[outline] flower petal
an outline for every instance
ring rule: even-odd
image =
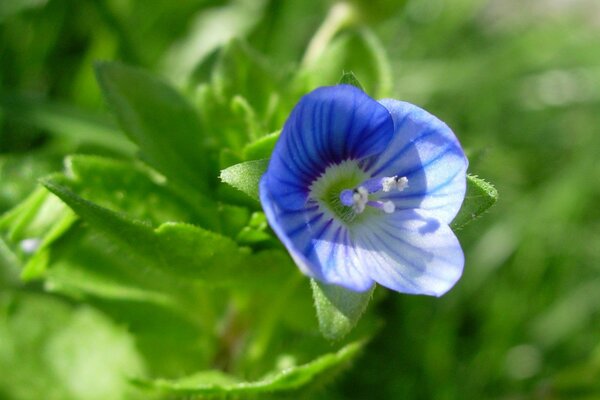
[[[391,192],[380,198],[394,201],[397,209],[419,209],[426,210],[428,214],[446,224],[450,223],[461,207],[466,189],[466,171],[468,162],[455,135],[447,125],[426,111],[409,103],[388,99],[380,101],[391,113],[394,123],[395,134],[384,153],[379,156],[367,169],[367,173],[372,176],[404,176],[408,178],[408,187],[400,192]]]
[[[451,288],[461,276],[464,264],[464,257],[460,244],[448,225],[420,211],[404,210],[385,216],[375,216],[367,220],[353,231],[357,251],[363,267],[374,281],[397,292],[441,296]]]
[[[263,208],[271,226],[290,254],[302,272],[325,283],[340,285],[356,291],[364,291],[372,287],[373,281],[360,265],[360,261],[349,236],[347,229],[338,222],[328,213],[324,213],[316,203],[299,210],[286,210],[274,201],[268,189],[267,174],[260,181],[260,195]]]
[[[357,88],[347,85],[336,86],[319,88],[304,96],[295,107],[286,122],[273,152],[267,173],[269,177],[267,184],[270,193],[280,206],[289,209],[298,209],[304,206],[310,184],[329,166],[350,159],[359,160],[384,151],[393,134],[393,121],[386,108]]]

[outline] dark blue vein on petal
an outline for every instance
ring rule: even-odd
[[[315,251],[314,242],[315,240],[319,240],[323,235],[330,227],[333,221],[333,219],[329,219],[324,225],[322,229],[317,234],[313,235],[312,240],[308,242],[306,247],[304,248],[302,253],[309,259],[310,259],[310,254]]]
[[[415,284],[412,280],[405,276],[405,275],[401,269],[389,262],[384,257],[380,255],[381,260],[377,260],[369,254],[369,255],[375,262],[377,266],[378,264],[380,271],[385,275],[389,275],[386,272],[388,269],[400,277],[400,281],[393,279],[396,282],[415,291],[419,291],[420,287]],[[377,247],[373,243],[372,238],[364,238],[369,245],[370,250],[377,253]],[[381,242],[383,240],[374,233],[373,234],[374,238]],[[403,260],[405,260],[400,256],[398,257]],[[392,251],[395,255],[395,252],[392,248]],[[392,258],[388,256],[390,259]]]
[[[435,129],[430,129],[425,131],[416,138],[412,140],[405,145],[397,152],[393,156],[389,157],[387,161],[374,172],[373,171],[372,176],[377,176],[381,173],[399,158],[406,152],[414,146],[416,142],[421,140],[435,133],[439,130]]]
[[[325,268],[325,269],[330,271],[332,263],[334,268],[335,268],[337,262],[338,264],[340,260],[337,260],[337,258],[334,253],[337,251],[337,247],[335,247],[340,245],[341,244],[337,243],[342,227],[340,225],[336,230],[330,242],[331,243],[331,247]]]
[[[285,232],[289,235],[287,236],[293,237],[297,235],[297,234],[306,230],[308,226],[306,225],[311,226],[317,222],[323,217],[324,213],[319,213],[311,218],[311,219],[307,221],[303,221],[302,223],[297,226],[292,228]]]
[[[431,252],[425,250],[421,247],[415,245],[402,239],[395,234],[380,226],[381,231],[394,240],[396,240],[403,244],[410,249],[418,253],[427,254]],[[438,252],[437,260],[445,262],[451,264],[451,260],[447,258],[440,256]]]

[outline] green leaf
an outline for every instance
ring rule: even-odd
[[[237,94],[246,99],[262,120],[268,120],[271,112],[271,98],[285,82],[283,70],[270,64],[268,60],[242,40],[234,39],[222,49],[212,75],[212,84],[218,96],[224,99],[228,98],[233,99]]]
[[[358,80],[353,72],[349,71],[351,72],[344,72],[338,83],[341,84],[345,84],[354,86],[364,91],[363,87]]]
[[[219,224],[216,203],[204,196],[199,195],[187,196],[181,191],[177,191],[166,184],[165,179],[154,170],[138,162],[121,161],[102,157],[83,155],[74,155],[66,158],[65,162],[66,168],[65,175],[69,177],[69,185],[83,197],[97,204],[117,211],[124,212],[136,219],[147,221],[154,225],[167,221],[188,221],[218,232]]]
[[[243,192],[252,198],[258,201],[259,197],[258,183],[259,183],[261,177],[267,169],[269,160],[267,159],[257,160],[249,161],[234,165],[221,171],[220,178],[224,183],[226,183]]]
[[[204,371],[194,376],[177,380],[134,380],[138,385],[149,389],[155,389],[162,393],[179,398],[190,396],[214,396],[214,398],[230,398],[238,396],[243,396],[253,398],[263,398],[270,395],[296,394],[301,390],[306,390],[317,384],[321,384],[324,379],[330,380],[356,357],[364,345],[363,341],[349,343],[337,352],[323,355],[308,363],[274,372],[257,381],[243,382],[236,378],[218,371]]]
[[[306,79],[305,85],[307,89],[330,84],[338,80],[340,71],[352,71],[361,78],[361,85],[363,90],[374,98],[380,98],[389,96],[392,85],[392,67],[385,51],[378,37],[368,27],[357,30],[348,31],[339,35],[331,41],[324,53],[314,64],[307,67],[299,76]]]
[[[44,276],[44,288],[48,291],[72,298],[79,302],[83,301],[101,310],[119,324],[126,327],[136,335],[136,345],[145,358],[151,374],[161,376],[177,376],[197,370],[198,366],[207,364],[218,347],[215,341],[215,315],[222,313],[226,305],[206,300],[210,292],[209,288],[192,280],[184,281],[147,265],[146,261],[131,251],[123,252],[105,235],[85,224],[78,224],[60,241],[52,246],[48,263],[49,267]]]
[[[323,284],[311,279],[311,284],[320,330],[324,337],[331,340],[339,340],[349,333],[356,324],[366,309],[375,288],[375,285],[370,289],[364,292],[355,292],[336,285],[329,285]]]
[[[198,14],[194,16],[192,25],[186,28],[187,33],[176,40],[167,53],[165,69],[173,80],[184,84],[190,81],[203,81],[206,76],[203,72],[211,67],[210,58],[216,54],[219,47],[225,45],[233,38],[246,36],[260,20],[263,10],[268,3],[263,1],[247,1],[228,3],[201,3],[210,8],[202,13],[201,4],[192,5]],[[176,15],[184,12],[181,7],[177,7]]]
[[[7,19],[27,10],[38,8],[40,8],[46,5],[46,2],[43,0],[12,0],[14,1],[0,3],[0,22],[3,22]]]
[[[62,202],[43,188],[38,188],[25,200],[0,218],[0,233],[5,234],[7,244],[12,246],[13,256],[20,260],[19,264],[23,265],[21,279],[28,280],[41,277],[47,269],[49,247],[69,230],[76,218],[75,214]]]
[[[55,178],[42,181],[43,185],[62,200],[87,222],[109,236],[125,249],[144,259],[148,265],[170,275],[186,279],[195,279],[209,281],[214,285],[221,284],[242,283],[246,285],[255,284],[266,284],[279,274],[277,265],[266,265],[260,262],[261,253],[252,254],[246,249],[238,247],[234,241],[224,236],[184,223],[165,223],[155,229],[150,225],[137,220],[132,220],[123,214],[117,213],[93,203],[79,196]]]
[[[5,242],[3,238],[0,237],[0,291],[13,287],[18,287],[20,284],[19,276],[20,268],[20,262]]]
[[[0,214],[8,209],[13,207],[27,197],[30,193],[34,191],[38,185],[37,181],[39,177],[46,176],[61,167],[62,163],[62,156],[55,155],[54,153],[40,150],[36,151],[29,150],[24,154],[4,154],[0,155],[0,190]]]
[[[458,214],[450,225],[454,229],[460,229],[473,220],[479,217],[491,207],[495,204],[498,198],[498,193],[494,186],[480,178],[472,175],[467,175],[467,189],[464,202]]]
[[[236,239],[239,243],[248,244],[254,244],[265,241],[271,240],[272,236],[266,232],[268,225],[266,217],[263,212],[254,212],[249,221],[248,226],[243,227],[237,235]]]
[[[292,69],[270,64],[264,57],[244,42],[239,40],[233,40],[220,51],[209,82],[200,85],[196,92],[196,99],[201,115],[202,125],[206,134],[210,136],[212,141],[235,151],[240,151],[249,143],[268,133],[280,128],[297,98],[290,87],[292,80],[289,76]]]
[[[243,150],[244,158],[247,160],[256,160],[261,159],[270,158],[271,154],[280,135],[280,131],[276,131],[260,138],[246,145]]]
[[[4,111],[11,118],[39,128],[45,130],[58,137],[65,137],[77,143],[91,144],[126,155],[133,155],[136,147],[126,139],[117,127],[115,122],[107,118],[70,105],[18,97],[9,98],[0,98],[0,111]]]
[[[232,98],[230,107],[234,117],[237,118],[244,123],[244,128],[248,136],[254,140],[260,137],[264,134],[264,129],[261,125],[255,111],[245,98],[239,95],[236,95]]]
[[[17,399],[74,399],[89,400],[112,399],[139,399],[127,381],[127,377],[144,373],[143,361],[137,352],[133,338],[124,327],[118,326],[105,316],[89,306],[72,306],[51,296],[25,293],[13,294],[4,292],[0,297],[0,382],[3,398]]]
[[[164,82],[144,71],[116,63],[97,63],[96,68],[97,77],[105,97],[115,113],[123,129],[134,143],[138,145],[145,159],[168,178],[187,187],[202,191],[208,188],[211,174],[208,163],[206,147],[202,134],[199,119],[193,107],[177,92]]]

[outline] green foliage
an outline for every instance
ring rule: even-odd
[[[351,331],[365,311],[370,300],[375,287],[364,293],[357,293],[340,287],[324,285],[311,280],[313,296],[321,333],[329,340],[339,340]],[[491,207],[497,201],[497,191],[492,185],[479,178],[468,175],[467,180],[467,194],[461,210],[452,224],[453,228],[462,228],[472,220],[477,218]],[[255,200],[259,200],[258,185],[260,178],[268,166],[268,160],[263,159],[236,164],[221,171],[221,180],[244,193]],[[339,83],[353,84],[361,89],[360,84],[353,73],[344,73]]]
[[[319,325],[321,332],[327,339],[334,340],[339,340],[352,330],[366,309],[375,289],[375,285],[370,289],[364,292],[356,292],[334,285],[326,285],[312,280],[311,283]]]
[[[165,223],[155,229],[139,220],[134,220],[81,198],[67,187],[58,183],[56,178],[43,181],[44,186],[67,204],[82,218],[91,225],[109,235],[125,248],[143,259],[151,266],[175,276],[208,281],[216,285],[235,282],[248,284],[254,281],[262,283],[268,280],[270,269],[263,266],[254,267],[250,253],[237,246],[234,241],[228,238],[192,225],[181,223]]]
[[[389,97],[391,88],[391,65],[385,50],[376,35],[367,27],[345,32],[334,39],[325,49],[321,57],[313,64],[306,66],[306,70],[302,76],[306,78],[308,87],[312,87],[328,85],[338,81],[341,71],[351,71],[359,76],[365,91],[375,98]]]
[[[31,99],[14,97],[15,98],[0,99],[0,109],[10,115],[13,119],[27,123],[44,130],[49,131],[56,135],[77,143],[98,146],[122,154],[131,155],[135,150],[135,146],[121,135],[112,120],[103,115],[89,112],[67,105]]]
[[[356,77],[354,73],[350,71],[351,72],[344,72],[338,83],[341,84],[346,84],[354,86],[364,91],[364,89]]]
[[[175,381],[158,380],[154,381],[137,381],[138,385],[148,388],[152,388],[177,398],[199,398],[208,397],[222,399],[239,396],[246,398],[263,398],[278,394],[301,396],[308,390],[314,389],[315,382],[321,384],[323,380],[331,380],[337,372],[346,367],[357,355],[364,346],[364,342],[352,342],[334,353],[325,354],[310,362],[302,365],[288,367],[283,370],[271,372],[258,381],[246,382],[241,382],[237,379],[218,370],[204,371],[192,376]]]
[[[26,400],[35,398],[54,399],[128,399],[143,398],[124,382],[124,377],[141,374],[144,369],[143,360],[137,355],[132,336],[104,315],[88,306],[75,307],[52,296],[36,294],[3,293],[0,297],[0,366],[3,372],[0,377],[1,392],[11,399]]]
[[[116,63],[98,63],[95,69],[104,95],[115,113],[123,129],[139,148],[143,158],[173,181],[200,191],[206,191],[211,180],[206,155],[208,146],[201,134],[200,122],[195,111],[183,97],[165,83],[143,71]]]
[[[599,199],[598,179],[600,63],[594,1],[572,1],[567,8],[550,2],[442,1],[351,0],[337,5],[318,1],[166,1],[90,2],[19,0],[0,2],[0,227],[0,399],[248,398],[286,397],[336,400],[346,398],[598,398],[598,334]],[[503,197],[478,223],[470,223],[496,202],[496,190],[478,177],[468,177],[467,200],[453,223],[467,257],[462,281],[442,299],[391,295],[385,290],[376,290],[366,311],[368,297],[313,285],[320,302],[268,226],[256,200],[257,185],[287,115],[299,98],[316,86],[335,84],[343,71],[342,83],[361,84],[371,96],[403,99],[428,109],[451,126],[469,153],[470,168],[497,186]],[[363,342],[353,342],[356,337],[372,338],[358,362],[332,383],[331,377],[354,361]],[[100,90],[91,64],[96,60],[122,60],[99,64]],[[334,347],[320,332],[338,338],[351,329]],[[36,183],[39,178],[63,199]],[[334,10],[347,12],[341,20]]]
[[[480,178],[472,175],[467,175],[467,190],[463,206],[453,221],[451,226],[455,229],[460,229],[473,220],[479,217],[495,204],[498,198],[498,193],[494,186]]]
[[[264,159],[269,157],[273,150],[277,140],[279,137],[280,131],[277,131],[262,137],[246,145],[243,150],[244,158],[248,160],[255,160]]]
[[[243,192],[255,200],[259,200],[259,195],[258,184],[261,177],[267,169],[268,163],[268,159],[264,159],[260,160],[254,160],[234,165],[221,171],[220,179],[224,182]]]

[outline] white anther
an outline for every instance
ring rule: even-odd
[[[391,201],[386,201],[382,203],[384,204],[383,205],[382,209],[385,213],[389,214],[393,213],[395,210],[395,204]]]
[[[368,201],[368,196],[369,194],[367,189],[363,186],[359,186],[358,188],[353,191],[352,198],[353,203],[352,208],[357,213],[362,213],[364,210]]]
[[[381,182],[382,186],[382,192],[388,192],[394,189],[400,191],[404,190],[408,185],[408,179],[405,177],[400,177],[399,179],[397,175],[392,177],[386,177],[382,178]]]
[[[401,191],[408,187],[408,180],[406,177],[402,177],[396,180],[396,189],[399,191]]]

